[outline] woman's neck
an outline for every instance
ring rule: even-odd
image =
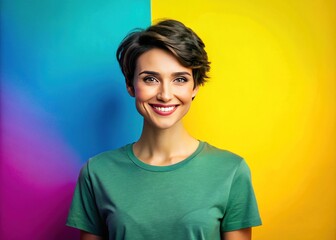
[[[181,122],[172,127],[168,129],[158,129],[148,125],[144,124],[143,130],[139,140],[134,144],[133,149],[134,153],[140,160],[149,164],[154,165],[162,166],[174,164],[185,159],[190,155],[197,149],[199,142],[188,133]]]

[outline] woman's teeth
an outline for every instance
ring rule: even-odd
[[[166,107],[160,107],[152,106],[159,111],[163,112],[167,112],[172,111],[175,107],[176,106]]]

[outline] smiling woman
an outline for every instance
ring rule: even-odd
[[[127,91],[134,98],[137,110],[143,117],[143,126],[142,133],[138,141],[118,149],[102,153],[90,159],[82,168],[75,192],[67,224],[81,230],[81,240],[106,239],[124,240],[128,239],[151,240],[161,239],[168,240],[203,240],[207,239],[246,240],[251,239],[251,227],[261,225],[256,201],[252,187],[249,168],[242,158],[228,151],[219,149],[205,142],[197,140],[189,134],[183,126],[182,119],[188,112],[194,98],[207,77],[209,65],[204,43],[192,30],[175,20],[165,20],[144,30],[133,32],[124,39],[117,51],[117,57],[126,81]]]
[[[181,120],[188,111],[190,107],[192,99],[196,94],[199,86],[194,87],[194,82],[191,69],[183,66],[178,61],[172,54],[167,51],[158,48],[154,48],[144,53],[138,58],[135,72],[135,76],[132,85],[128,86],[128,92],[135,97],[137,109],[144,118],[144,128],[151,124],[151,127],[163,129],[172,128],[179,128],[182,123]]]

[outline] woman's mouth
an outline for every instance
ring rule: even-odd
[[[164,105],[154,104],[150,104],[150,105],[157,114],[164,116],[170,115],[171,114],[177,109],[178,105]]]

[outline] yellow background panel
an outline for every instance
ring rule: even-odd
[[[163,18],[173,18],[181,21],[194,30],[204,40],[212,65],[209,82],[202,88],[194,101],[191,112],[186,116],[185,125],[194,136],[217,146],[237,153],[245,158],[251,168],[254,185],[264,226],[254,228],[254,239],[267,240],[329,240],[336,239],[336,123],[336,60],[335,1],[318,0],[314,1],[294,1],[290,0],[272,1],[265,0],[253,1],[204,1],[196,0],[192,1],[170,0],[166,1],[152,0],[152,18],[154,22]]]

